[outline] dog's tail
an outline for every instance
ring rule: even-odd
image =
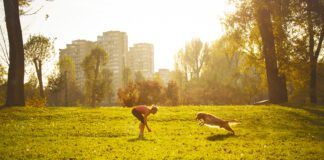
[[[242,123],[240,121],[236,120],[226,120],[227,123],[231,126],[236,125]]]

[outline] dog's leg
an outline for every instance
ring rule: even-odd
[[[202,126],[204,125],[204,121],[200,121],[199,125]]]
[[[235,135],[235,133],[229,125],[228,123],[227,123],[223,125],[223,128],[231,132],[232,132],[233,135]]]

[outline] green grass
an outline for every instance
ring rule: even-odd
[[[114,107],[110,108],[65,108],[61,107],[40,109],[36,108],[13,108],[0,110],[0,159],[67,159],[71,158],[82,159],[324,159],[324,107],[311,107],[302,109],[271,105],[273,106],[193,106],[171,107],[161,107],[157,114],[149,117],[149,124],[154,132],[149,133],[145,132],[145,140],[138,140],[138,121],[132,116],[129,108]],[[203,126],[199,126],[195,119],[195,114],[200,111],[207,112],[225,119],[237,119],[242,123],[232,127],[236,132],[235,136],[228,135],[226,130],[210,128]]]

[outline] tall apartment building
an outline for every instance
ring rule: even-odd
[[[154,70],[154,49],[153,44],[145,43],[138,43],[131,47],[130,48],[128,54],[127,52],[126,61],[126,65],[132,72],[133,73],[137,72],[141,72],[143,76],[147,79],[151,79],[153,78]]]
[[[112,82],[112,86],[114,91],[114,96],[111,100],[116,102],[117,98],[117,90],[122,87],[122,80],[123,72],[125,65],[125,57],[128,51],[128,38],[127,33],[118,31],[108,31],[97,37],[97,44],[101,46],[108,54],[109,55],[108,62],[107,66],[106,67],[112,71],[113,75]]]
[[[82,90],[84,87],[85,78],[82,66],[82,63],[85,57],[89,54],[90,54],[92,48],[94,44],[95,43],[90,41],[84,40],[73,40],[71,44],[67,44],[65,49],[60,49],[60,59],[64,56],[70,56],[73,61],[75,65],[75,69],[76,83]]]
[[[170,77],[170,70],[168,69],[159,69],[158,73],[164,84],[167,85],[169,81]]]

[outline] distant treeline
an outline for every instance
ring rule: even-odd
[[[68,57],[62,58],[58,65],[58,72],[48,77],[48,83],[43,90],[42,73],[42,66],[50,56],[52,48],[52,40],[40,35],[31,36],[24,46],[26,61],[35,66],[36,76],[31,75],[28,82],[24,84],[24,93],[22,86],[15,83],[23,84],[24,65],[20,58],[13,57],[9,62],[9,67],[14,68],[9,75],[7,106],[24,105],[24,96],[28,105],[42,106],[46,104],[50,106],[105,105],[119,105],[130,106],[140,104],[182,105],[253,104],[258,101],[268,99],[273,103],[324,104],[324,56],[323,52],[324,28],[324,2],[320,0],[231,0],[236,9],[225,17],[222,22],[226,32],[221,38],[210,43],[206,43],[197,38],[187,42],[183,48],[175,55],[175,70],[170,73],[170,80],[168,84],[164,84],[156,74],[152,80],[144,80],[140,73],[132,73],[126,68],[123,77],[123,85],[115,96],[111,85],[112,81],[112,72],[102,66],[109,61],[103,49],[95,47],[83,62],[83,69],[86,78],[84,84],[76,84],[75,66],[73,61]],[[3,66],[0,66],[0,102],[5,103],[7,81],[3,78],[7,74]],[[9,42],[21,47],[22,39]],[[20,25],[7,32],[21,30]],[[21,55],[22,50],[18,51],[9,55]],[[7,23],[18,19],[17,15],[12,19],[8,19]],[[12,51],[16,46],[10,45]],[[10,5],[5,5],[5,8],[10,8]],[[132,79],[131,74],[136,76]],[[10,14],[9,9],[6,14]]]

